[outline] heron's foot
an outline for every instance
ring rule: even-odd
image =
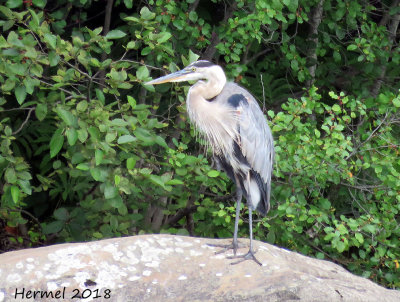
[[[247,247],[243,244],[238,242],[233,242],[230,244],[206,244],[213,247],[216,247],[221,248],[223,249],[214,253],[216,254],[220,254],[232,249],[235,256],[237,252],[238,247],[239,248]]]
[[[236,255],[228,257],[226,258],[231,259],[242,258],[237,261],[232,263],[230,264],[233,265],[234,265],[242,262],[246,260],[251,260],[255,261],[258,265],[262,266],[262,263],[254,256],[255,252],[251,249],[249,249],[249,250],[246,254],[242,255]]]

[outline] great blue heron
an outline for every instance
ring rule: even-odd
[[[270,198],[271,176],[273,168],[274,150],[272,133],[256,100],[248,91],[234,83],[227,82],[225,74],[221,67],[205,60],[201,60],[193,63],[181,70],[146,83],[148,85],[159,84],[169,82],[197,81],[189,90],[186,103],[188,115],[191,121],[207,140],[218,166],[222,168],[235,183],[237,189],[235,226],[232,245],[224,246],[225,250],[233,248],[234,258],[244,258],[234,263],[250,259],[261,265],[254,254],[252,238],[252,211],[256,209],[265,217],[270,207]],[[236,255],[238,244],[237,236],[241,201],[243,193],[246,199],[249,211],[249,221],[250,247],[248,253],[244,255]]]

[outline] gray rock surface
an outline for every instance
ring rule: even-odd
[[[230,243],[230,240],[219,240],[167,235],[143,235],[94,242],[67,244],[11,252],[0,255],[0,301],[81,301],[78,297],[83,297],[82,301],[173,301],[316,301],[363,301],[396,302],[400,301],[400,292],[385,289],[368,280],[351,274],[339,266],[329,262],[310,258],[261,242],[255,241],[256,254],[263,266],[258,265],[252,261],[246,261],[236,265],[229,265],[233,260],[225,258],[230,253],[214,254],[219,248],[209,247],[208,243]],[[240,252],[247,252],[247,248],[242,248]],[[249,243],[244,238],[239,241]]]

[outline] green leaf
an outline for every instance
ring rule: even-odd
[[[158,185],[162,187],[163,188],[165,188],[165,185],[160,176],[151,174],[149,177],[149,178],[153,183]]]
[[[46,42],[52,47],[50,48],[56,49],[56,43],[57,39],[55,35],[49,33],[45,33],[44,36],[45,43]]]
[[[81,112],[87,111],[86,110],[88,107],[88,102],[85,100],[82,101],[78,103],[76,109]]]
[[[214,178],[219,176],[220,175],[220,171],[214,170],[210,170],[207,174],[208,176]]]
[[[60,56],[54,51],[50,51],[48,55],[49,63],[51,67],[56,66],[59,62],[60,60]]]
[[[29,195],[33,194],[32,193],[32,188],[28,180],[24,180],[18,179],[20,180],[17,180],[18,185],[19,185],[23,192]]]
[[[58,220],[67,221],[69,218],[69,213],[67,209],[65,208],[59,208],[55,210],[53,214],[56,219]]]
[[[58,169],[62,166],[62,164],[60,160],[57,160],[53,162],[53,169],[57,170]]]
[[[4,175],[5,179],[8,183],[12,184],[16,183],[17,179],[17,176],[14,168],[8,167],[10,168],[7,168]]]
[[[38,77],[42,77],[43,69],[43,67],[39,64],[32,64],[30,68],[30,72],[34,75]]]
[[[339,253],[341,253],[345,250],[346,246],[346,244],[340,240],[337,242],[337,244],[336,248]]]
[[[331,205],[330,201],[327,199],[324,198],[320,200],[320,204],[321,208],[328,210],[330,209]]]
[[[105,37],[105,38],[110,39],[118,39],[126,36],[126,33],[120,30],[112,30],[110,31],[109,31]]]
[[[4,130],[5,135],[7,136],[11,136],[12,135],[12,131],[11,127],[7,126],[6,126]]]
[[[78,135],[78,139],[79,139],[81,143],[83,143],[87,140],[88,136],[88,133],[86,129],[79,129],[78,131],[77,129]]]
[[[118,118],[114,119],[111,122],[111,123],[113,126],[124,127],[128,125],[128,124],[125,120]]]
[[[137,140],[136,138],[131,135],[122,135],[122,136],[118,138],[118,144],[123,144],[133,142]]]
[[[128,158],[126,163],[127,169],[131,170],[132,169],[135,167],[136,163],[136,159],[132,157]]]
[[[298,61],[296,60],[292,60],[291,63],[291,67],[294,71],[298,71],[299,70]]]
[[[148,55],[152,50],[152,48],[150,47],[146,47],[141,50],[141,55],[144,56]]]
[[[385,274],[385,279],[390,283],[391,283],[396,280],[398,280],[396,276],[399,276],[395,274],[393,274],[388,272],[388,273]]]
[[[3,31],[5,32],[7,31],[14,26],[15,22],[15,20],[11,19],[12,20],[5,21],[3,25]],[[3,51],[5,52],[8,50]]]
[[[358,48],[357,45],[352,44],[348,46],[347,49],[348,51],[352,51],[357,49]]]
[[[96,97],[100,100],[103,105],[105,104],[105,97],[103,93],[100,89],[97,88],[95,89],[96,93]]]
[[[116,186],[118,186],[121,180],[121,177],[119,175],[115,175],[114,178],[114,182]]]
[[[339,52],[338,51],[334,51],[333,53],[333,57],[335,61],[336,62],[340,62],[341,60],[341,56]]]
[[[0,12],[2,12],[7,18],[11,19],[13,16],[13,15],[12,11],[8,8],[4,6],[0,6]]]
[[[46,6],[47,0],[33,0],[32,3],[36,6],[43,9]]]
[[[347,229],[343,224],[339,224],[337,227],[337,232],[338,230],[341,235],[348,234],[348,230]],[[323,208],[327,209],[326,207]]]
[[[140,45],[139,42],[134,41],[130,41],[127,45],[126,48],[129,49],[137,49],[139,46]]]
[[[86,163],[81,163],[77,165],[76,168],[83,171],[88,171],[90,168],[88,164]]]
[[[184,182],[178,179],[172,179],[168,181],[164,184],[169,185],[183,185],[184,183]]]
[[[116,229],[117,231],[118,225],[118,220],[116,216],[111,216],[110,219],[110,225],[111,229],[115,231]]]
[[[20,195],[20,191],[19,187],[18,187],[14,185],[12,186],[11,187],[11,195],[14,202],[14,203],[18,203]]]
[[[106,199],[110,199],[118,196],[118,190],[115,186],[110,183],[106,183],[104,190],[104,195]]]
[[[191,12],[190,10],[189,16],[189,20],[193,22],[196,22],[198,18],[197,14],[196,12],[192,10]]]
[[[392,102],[395,107],[400,107],[400,97],[397,97],[393,99]]]
[[[107,133],[105,137],[105,141],[108,143],[112,143],[115,139],[117,137],[117,133],[115,132],[111,132]]]
[[[91,169],[90,167],[90,172],[94,180],[102,182],[106,181],[108,177],[108,173],[107,170],[99,168],[100,167],[92,167]]]
[[[9,0],[6,2],[6,6],[9,8],[16,8],[22,5],[23,4],[23,0]]]
[[[165,148],[168,148],[168,146],[164,138],[160,136],[156,136],[155,138],[155,142],[159,145]]]
[[[56,220],[58,221],[54,221],[48,224],[42,224],[42,229],[44,234],[49,234],[56,233],[60,232],[63,228],[65,224],[65,222],[61,220]]]
[[[30,24],[33,25],[37,28],[39,27],[40,23],[40,19],[34,10],[30,9],[28,9],[31,14],[33,23]]]
[[[78,133],[75,128],[70,128],[66,130],[66,134],[69,145],[71,146],[75,145],[76,142],[78,138]]]
[[[133,4],[133,2],[132,4],[133,0],[124,0],[124,2],[125,6],[129,9],[131,9]]]
[[[337,113],[340,112],[341,112],[341,108],[338,104],[334,104],[332,107],[332,110]]]
[[[154,18],[155,18],[155,13],[152,13],[145,5],[140,11],[141,19],[146,20],[150,20]]]
[[[315,136],[318,138],[320,137],[320,131],[316,129],[314,129]]]
[[[50,141],[50,157],[52,158],[58,154],[62,147],[64,142],[64,136],[62,135],[63,129],[59,128],[54,133]]]
[[[103,235],[99,232],[95,232],[91,235],[96,239],[102,239],[103,237]]]
[[[77,126],[77,120],[75,116],[70,112],[66,110],[59,106],[55,109],[55,110],[58,116],[69,126]]]
[[[27,93],[31,95],[33,92],[35,87],[40,85],[40,84],[39,80],[32,78],[28,76],[27,78],[26,76],[23,82],[25,86],[26,90]]]
[[[94,58],[91,58],[90,61],[89,60],[91,66],[97,67],[101,67],[101,64],[98,59]]]
[[[129,103],[133,110],[134,109],[135,109],[137,103],[135,99],[136,98],[134,98],[131,96],[127,96],[128,103]]]
[[[374,234],[376,233],[376,226],[369,224],[367,226],[366,224],[363,228],[363,230],[365,230],[367,232]]]
[[[158,44],[159,42],[160,44],[165,42],[170,39],[172,35],[170,35],[172,34],[168,32],[164,32],[162,33],[161,33],[159,38],[157,40]]]
[[[8,78],[7,79],[3,85],[2,86],[2,90],[5,91],[11,91],[15,86],[15,80]]]
[[[149,76],[149,71],[146,66],[141,66],[137,69],[136,73],[136,77],[140,80],[146,80]]]
[[[0,49],[3,48],[8,48],[9,46],[7,42],[3,36],[0,36]]]
[[[104,152],[102,150],[98,149],[96,149],[95,152],[95,162],[96,166],[100,165],[102,162],[104,156]]]
[[[121,197],[118,195],[115,197],[107,200],[108,203],[111,207],[119,209],[124,207],[123,201]]]
[[[200,56],[196,54],[193,52],[191,51],[193,50],[189,50],[189,62],[192,63],[196,61],[197,61]]]
[[[180,176],[185,176],[187,173],[188,172],[187,169],[183,168],[178,168],[176,169],[175,170],[176,174]]]
[[[27,95],[25,86],[18,86],[15,90],[15,95],[17,100],[20,105],[23,103],[26,97],[26,95]]]
[[[275,242],[276,237],[275,235],[275,231],[271,230],[270,230],[267,235],[267,240],[269,243],[274,244]]]
[[[362,234],[360,233],[355,233],[355,237],[359,243],[360,241],[361,245],[364,241],[364,238]]]
[[[92,126],[88,128],[88,131],[92,139],[92,140],[97,141],[100,139],[100,132],[98,128],[93,126]]]
[[[10,64],[8,67],[10,71],[17,75],[24,76],[25,76],[26,70],[27,69],[25,65],[26,64]]]

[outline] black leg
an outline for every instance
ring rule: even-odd
[[[232,242],[234,254],[235,256],[237,251],[238,245],[238,238],[237,240],[238,234],[238,226],[240,215],[240,211],[242,195],[242,190],[239,188],[237,188],[237,193],[236,191],[237,196],[236,209],[235,223],[234,228],[234,233],[233,244]]]
[[[240,255],[236,256],[236,255],[232,257],[227,257],[230,259],[239,258],[243,258],[235,262],[231,263],[232,265],[240,263],[246,260],[251,260],[255,261],[258,265],[262,266],[262,263],[255,257],[253,248],[252,223],[252,210],[250,206],[249,209],[249,223],[250,247],[248,252],[244,255]]]
[[[238,226],[240,215],[240,210],[242,195],[242,190],[239,188],[237,188],[236,195],[236,215],[235,220],[234,235],[232,244],[225,245],[219,244],[208,244],[208,245],[221,248],[223,249],[215,253],[218,254],[228,251],[227,250],[233,249],[234,256],[235,255],[236,255],[239,244],[237,237],[238,237]]]

